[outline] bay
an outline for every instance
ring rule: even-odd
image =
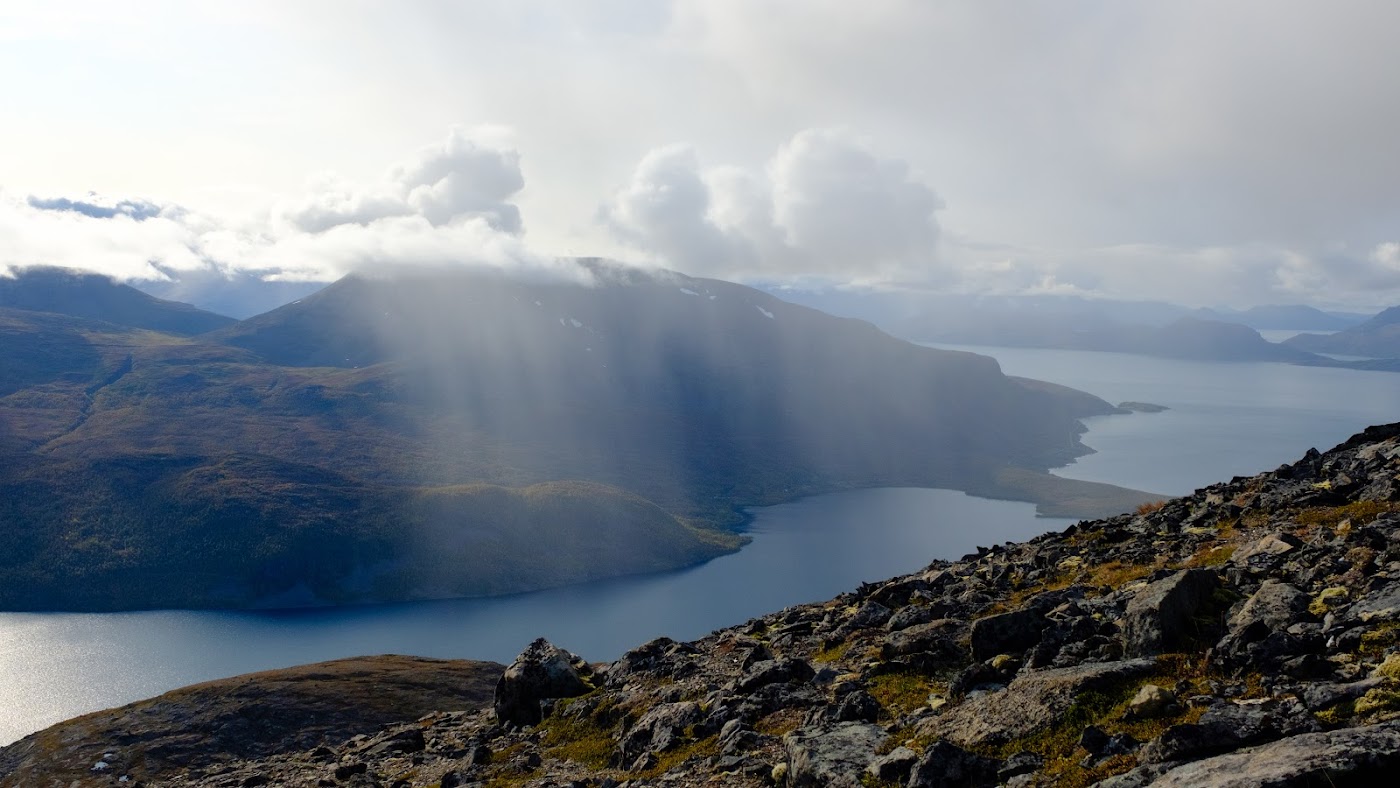
[[[156,611],[98,614],[48,613],[0,613],[0,745],[73,716],[150,697],[184,685],[237,674],[356,655],[390,653],[509,662],[532,639],[542,636],[593,661],[611,660],[655,636],[692,640],[716,629],[795,604],[827,599],[862,583],[918,570],[934,558],[956,558],[982,545],[1022,539],[1070,524],[1068,520],[1037,519],[1030,504],[979,499],[951,490],[888,488],[837,493],[754,510],[748,532],[754,540],[743,550],[682,571],[611,580],[504,597],[274,612]]]
[[[984,500],[945,490],[895,488],[844,492],[753,510],[752,544],[735,554],[678,572],[606,581],[508,597],[317,610],[264,612],[154,611],[111,614],[0,614],[0,744],[68,717],[145,698],[192,682],[352,655],[387,653],[508,661],[530,640],[541,635],[592,660],[609,660],[657,635],[686,640],[792,604],[829,598],[860,583],[916,570],[935,558],[956,558],[980,545],[1024,539],[1070,522],[1037,518],[1030,504]],[[1179,361],[1122,354],[959,346],[997,358],[1007,373],[1070,385],[1113,401],[1137,400],[1166,405],[1170,411],[1089,418],[1084,442],[1098,451],[1056,472],[1175,496],[1236,475],[1250,475],[1298,459],[1308,447],[1329,448],[1369,425],[1400,420],[1400,375],[1275,364]]]

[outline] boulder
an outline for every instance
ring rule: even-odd
[[[762,660],[753,664],[739,681],[737,687],[741,692],[751,693],[755,690],[768,685],[789,682],[802,682],[810,680],[815,674],[809,663],[800,659],[778,659],[776,660]]]
[[[1130,701],[1127,711],[1128,718],[1137,720],[1150,719],[1163,716],[1176,706],[1177,700],[1176,695],[1169,690],[1153,684],[1145,684]]]
[[[971,747],[1004,742],[1030,735],[1054,725],[1084,691],[1105,689],[1123,680],[1152,673],[1156,667],[1155,660],[1140,659],[1025,672],[1015,678],[1006,689],[973,697],[943,714],[919,725],[920,736],[945,738],[958,746]]]
[[[1004,762],[971,753],[944,740],[940,740],[929,746],[913,767],[906,788],[971,788],[975,786],[993,786],[999,783],[998,773]]]
[[[797,788],[828,786],[832,788],[860,788],[861,776],[875,757],[877,749],[886,737],[884,730],[875,724],[855,722],[843,722],[828,726],[804,727],[784,735],[783,742],[788,757],[787,772],[788,785]]]
[[[973,621],[971,628],[970,643],[973,659],[978,661],[985,660],[997,655],[1019,653],[1036,645],[1040,640],[1043,632],[1050,623],[1042,613],[1032,608],[1013,611],[981,618]]]
[[[866,770],[871,779],[882,782],[904,782],[908,777],[914,765],[919,759],[919,754],[905,746],[899,746],[887,754],[880,756],[870,763]]]
[[[1390,785],[1400,764],[1400,724],[1388,723],[1326,732],[1305,733],[1268,744],[1181,765],[1168,770],[1151,783],[1156,788],[1207,788],[1214,786],[1237,788],[1261,788],[1279,786],[1333,785]]]
[[[540,702],[547,699],[574,697],[585,694],[592,689],[584,677],[590,673],[588,666],[578,657],[553,645],[541,637],[531,643],[506,670],[497,684],[493,706],[500,722],[521,725],[536,725],[543,719]]]
[[[650,709],[636,722],[622,739],[620,746],[620,755],[622,763],[631,763],[644,754],[665,752],[680,744],[685,737],[685,729],[696,724],[703,716],[700,706],[693,702],[677,702],[657,705]]]
[[[1180,571],[1150,584],[1138,592],[1128,604],[1121,623],[1125,656],[1139,657],[1158,654],[1178,646],[1195,633],[1192,617],[1207,603],[1219,582],[1214,571],[1196,568]]]

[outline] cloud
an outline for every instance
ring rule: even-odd
[[[100,272],[125,280],[163,281],[188,271],[252,272],[272,281],[329,281],[350,272],[382,272],[397,266],[471,265],[515,272],[522,276],[576,279],[583,275],[578,268],[530,251],[520,237],[524,225],[511,198],[525,186],[517,151],[476,141],[460,129],[453,129],[444,141],[395,166],[377,183],[357,184],[330,173],[311,180],[302,196],[272,205],[261,217],[225,218],[143,199],[111,199],[90,193],[79,199],[63,197],[17,199],[0,193],[0,270],[48,264]]]
[[[434,227],[480,218],[497,231],[518,234],[524,231],[518,207],[508,201],[525,186],[518,152],[473,142],[462,129],[454,128],[442,144],[423,148],[414,159],[393,167],[384,182],[366,188],[350,183],[328,173],[309,184],[309,193],[297,202],[279,207],[282,217],[303,232],[319,233],[344,224],[368,225],[381,219],[420,215]]]
[[[93,218],[112,218],[123,216],[139,221],[159,216],[162,210],[160,206],[145,200],[119,200],[106,205],[99,195],[90,193],[87,200],[73,200],[61,197],[46,199],[31,196],[26,200],[31,207],[43,210],[62,211],[71,211]]]
[[[1058,292],[1131,300],[1152,299],[1194,306],[1243,306],[1301,302],[1331,308],[1367,308],[1380,305],[1376,299],[1394,298],[1400,289],[1400,245],[1383,244],[1367,253],[1356,254],[1343,249],[1312,251],[1275,244],[1254,243],[1223,246],[1185,247],[1145,244],[1127,244],[1072,251],[981,249],[948,245],[961,276],[957,288],[965,292],[1004,294]]]
[[[638,163],[630,181],[600,208],[600,219],[617,239],[654,257],[659,262],[691,272],[745,279],[815,276],[846,280],[897,275],[926,277],[934,272],[940,232],[934,213],[942,204],[931,188],[914,177],[905,161],[878,157],[844,130],[814,129],[799,132],[776,151],[761,174],[733,166],[703,169],[695,151],[683,145],[652,150]]]

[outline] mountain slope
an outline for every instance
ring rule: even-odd
[[[104,276],[58,268],[23,268],[12,278],[0,277],[0,308],[56,313],[133,328],[142,328],[183,336],[199,334],[232,324],[234,319],[199,309],[188,304],[158,299],[127,285],[120,284]]]
[[[0,369],[13,369],[0,398],[0,608],[47,609],[305,605],[502,593],[687,565],[738,547],[739,509],[847,487],[890,485],[944,486],[1056,503],[1055,513],[1119,511],[1151,496],[1057,479],[1043,471],[1083,452],[1078,418],[1114,410],[1097,397],[1008,379],[988,357],[931,350],[893,339],[862,322],[836,319],[732,284],[594,266],[597,284],[525,283],[479,273],[419,274],[381,281],[352,278],[268,314],[192,339],[18,309],[1,315]]]
[[[663,638],[639,646],[610,664],[590,664],[537,639],[500,676],[489,710],[445,695],[438,711],[347,741],[291,745],[246,758],[219,742],[198,754],[219,769],[164,767],[139,772],[152,788],[196,784],[222,788],[269,784],[300,788],[353,782],[426,786],[496,785],[771,786],[1039,786],[1288,788],[1389,785],[1400,755],[1400,423],[1368,429],[1325,454],[1310,449],[1298,462],[1250,478],[1238,477],[1157,506],[933,564],[921,572],[863,585],[830,601],[794,606],[683,644]],[[0,750],[0,765],[28,755],[26,776],[66,778],[79,741],[126,769],[145,754],[141,742],[114,746],[85,733],[82,717]],[[99,717],[133,721],[180,708],[179,692]],[[57,740],[68,744],[47,762],[40,746]],[[230,692],[222,706],[235,707],[242,696]]]
[[[1363,356],[1378,358],[1400,358],[1400,305],[1385,310],[1363,323],[1331,335],[1301,334],[1284,341],[1287,346],[1316,353]]]

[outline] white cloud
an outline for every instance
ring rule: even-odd
[[[509,200],[525,186],[516,151],[476,142],[455,128],[443,143],[423,149],[416,157],[392,168],[381,182],[361,186],[329,173],[311,181],[303,197],[273,205],[262,217],[232,221],[146,200],[117,200],[90,194],[78,199],[29,197],[23,200],[0,195],[0,267],[15,269],[41,264],[92,270],[126,280],[165,280],[168,272],[204,269],[257,272],[276,280],[330,281],[352,271],[375,272],[408,265],[473,265],[513,271],[523,276],[579,278],[580,270],[529,250],[519,236],[523,229],[518,210]]]
[[[481,144],[470,139],[462,129],[454,127],[443,144],[423,148],[414,159],[393,167],[384,182],[367,187],[347,182],[332,173],[308,183],[308,194],[297,202],[281,206],[279,210],[292,225],[305,232],[321,232],[343,224],[367,225],[380,219],[418,215],[436,227],[479,217],[499,231],[518,234],[523,231],[519,210],[509,200],[525,186],[517,151]]]
[[[803,130],[779,148],[761,174],[730,165],[704,170],[694,150],[682,145],[651,150],[636,167],[631,179],[600,211],[603,222],[620,240],[655,257],[659,262],[691,272],[745,279],[803,276],[817,276],[841,279],[899,276],[929,277],[935,260],[940,231],[933,212],[941,205],[931,188],[913,177],[906,162],[876,156],[846,132],[828,129]]]

